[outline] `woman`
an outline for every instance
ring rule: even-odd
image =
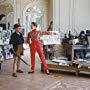
[[[50,75],[48,74],[50,74],[48,68],[48,66],[47,66],[45,58],[41,47],[42,46],[40,40],[39,42],[39,37],[46,34],[53,34],[51,32],[45,31],[47,32],[38,31],[37,28],[37,24],[34,22],[32,22],[31,25],[31,30],[32,28],[31,32],[28,33],[27,41],[30,47],[31,59],[31,71],[27,72],[30,73],[34,73],[35,69],[35,53],[37,52],[38,53],[42,63],[46,70],[46,74]],[[31,40],[31,41],[30,42],[30,40]]]

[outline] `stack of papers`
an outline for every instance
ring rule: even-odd
[[[68,66],[68,65],[67,61],[63,60],[54,59],[51,61],[58,63],[60,64],[58,65],[63,65]]]

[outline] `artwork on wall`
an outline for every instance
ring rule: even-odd
[[[9,44],[10,34],[10,32],[8,31],[3,31],[2,34],[2,40],[4,45],[7,44]]]
[[[2,39],[2,27],[0,27],[0,45],[2,45],[3,44]]]
[[[5,54],[5,59],[8,59],[13,58],[13,54],[8,50],[10,50],[10,46],[9,45],[5,45],[3,46]]]
[[[13,58],[13,56],[9,51],[10,47],[9,47],[10,33],[9,31],[4,30],[0,32],[0,36],[1,34],[0,39],[0,60],[3,60]]]
[[[3,61],[4,60],[3,49],[2,51],[2,46],[0,46],[0,61]]]

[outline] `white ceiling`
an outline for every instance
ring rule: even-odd
[[[13,0],[0,0],[0,5],[4,4],[2,5],[11,4],[15,1]]]
[[[3,14],[7,15],[8,13],[13,11],[13,4],[14,0],[0,0],[0,14]]]

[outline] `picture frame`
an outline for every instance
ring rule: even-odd
[[[8,50],[10,50],[10,46],[9,45],[5,45],[3,46],[5,54],[5,58],[6,60],[9,59],[13,58],[13,54]]]

